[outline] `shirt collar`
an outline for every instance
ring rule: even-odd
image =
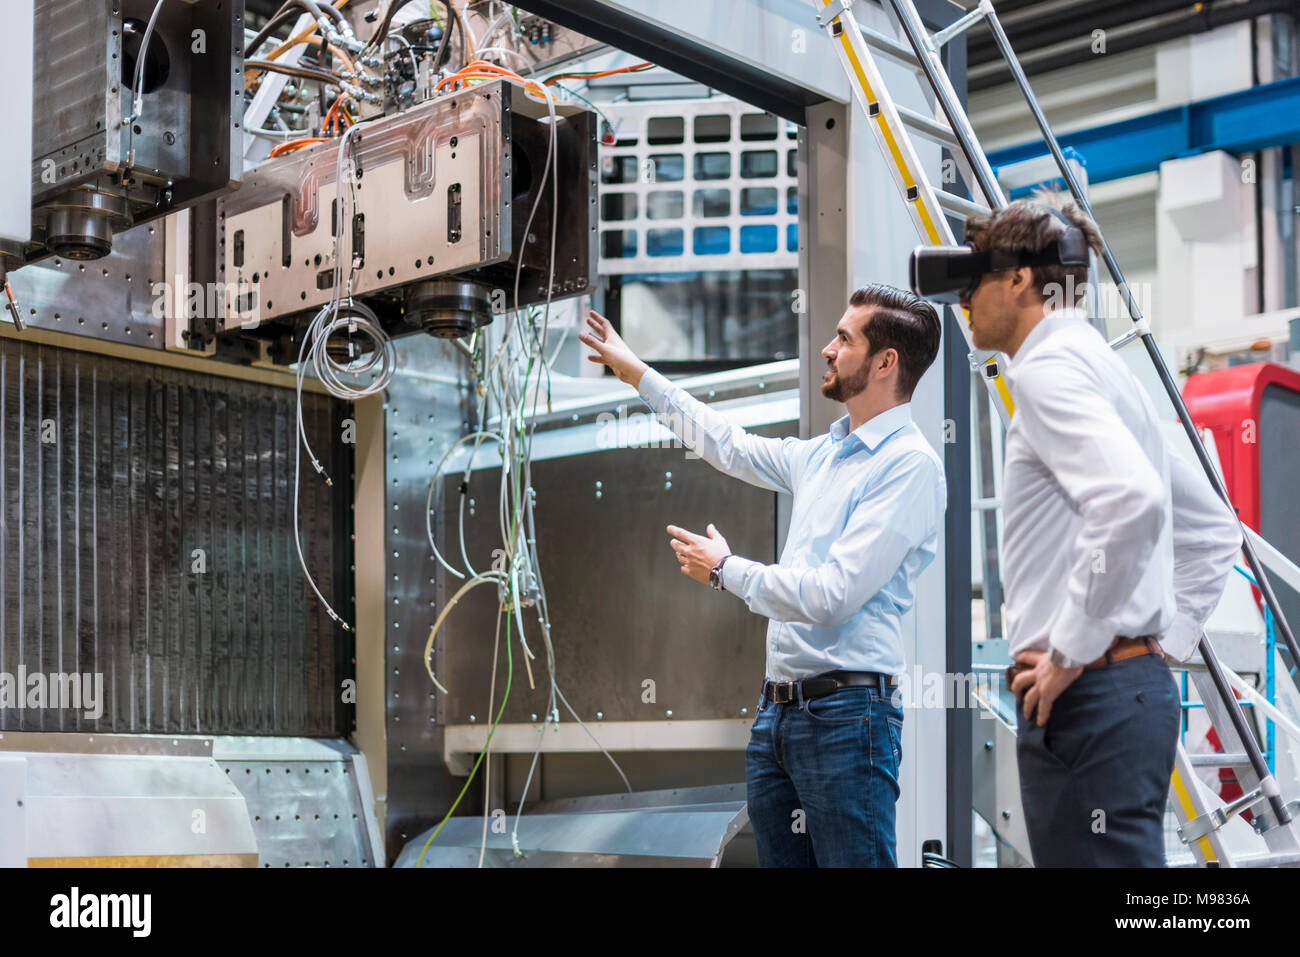
[[[1009,367],[1003,371],[1003,377],[1009,385],[1013,382],[1015,369],[1021,365],[1029,355],[1057,331],[1079,322],[1087,322],[1087,314],[1082,308],[1070,307],[1052,311],[1044,316],[1025,338],[1014,358],[1009,361]]]
[[[905,402],[881,413],[864,423],[851,433],[849,431],[850,417],[846,414],[831,424],[830,434],[834,442],[839,443],[850,435],[855,436],[861,444],[873,453],[885,440],[904,426],[912,422],[910,411],[910,402]],[[847,451],[852,446],[845,446],[843,450]]]
[[[1086,313],[1082,308],[1070,307],[1055,310],[1045,315],[1026,337],[1012,362],[1019,363],[1031,352],[1053,333],[1073,323],[1086,320]]]

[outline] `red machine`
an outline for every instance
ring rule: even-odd
[[[1300,490],[1293,482],[1300,478],[1300,372],[1275,363],[1253,363],[1189,376],[1182,393],[1195,427],[1213,434],[1229,496],[1244,523],[1255,530],[1294,561],[1300,554]],[[1300,621],[1300,595],[1274,578],[1273,582],[1284,613],[1291,622]],[[1220,796],[1228,802],[1243,793],[1231,768],[1219,770]],[[1207,737],[1215,751],[1223,750],[1212,727]],[[1267,484],[1260,481],[1263,475],[1271,476]]]
[[[1296,490],[1286,476],[1300,476],[1295,467],[1300,464],[1300,372],[1275,363],[1252,363],[1190,376],[1183,388],[1183,397],[1197,428],[1213,432],[1228,493],[1244,522],[1295,560],[1300,540],[1297,525],[1300,513],[1294,504],[1276,501],[1280,499],[1296,500]],[[1262,470],[1275,477],[1271,489],[1260,488]]]

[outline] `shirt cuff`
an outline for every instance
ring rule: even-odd
[[[1048,631],[1049,644],[1074,661],[1088,663],[1103,655],[1116,636],[1113,624],[1107,620],[1088,617],[1073,601],[1067,600],[1055,617]]]
[[[638,385],[638,394],[657,412],[661,412],[664,408],[669,390],[673,388],[672,383],[664,376],[653,368],[648,368],[643,374]]]
[[[1159,639],[1161,649],[1167,656],[1182,662],[1187,661],[1196,649],[1204,628],[1192,617],[1183,612],[1177,612],[1171,626]]]
[[[721,582],[724,590],[742,597],[743,587],[750,569],[759,567],[760,563],[733,554],[726,559],[721,574]]]

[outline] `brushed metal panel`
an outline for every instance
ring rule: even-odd
[[[734,596],[721,594],[682,576],[664,527],[672,523],[701,533],[710,521],[717,526],[737,554],[775,562],[777,495],[723,475],[698,458],[687,458],[684,449],[611,449],[533,463],[538,551],[550,609],[557,675],[563,692],[583,720],[665,720],[734,718],[754,702],[763,677],[765,622]],[[486,713],[497,596],[486,586],[464,596],[441,634],[435,670],[450,693],[442,702],[439,720],[449,724],[490,721]],[[492,549],[500,547],[497,514],[499,469],[479,469],[471,477],[468,494],[475,502],[474,515],[466,511],[465,532],[469,557],[478,569],[490,566]],[[516,644],[514,684],[503,722],[527,722],[545,713],[548,690],[540,633],[533,608],[524,610],[526,639],[536,654],[537,689],[530,691]],[[459,475],[445,485],[444,538],[455,551]],[[755,431],[788,435],[794,424],[784,423]],[[505,674],[504,651],[497,683],[499,697]]]
[[[217,737],[211,754],[246,800],[262,867],[382,867],[373,850],[378,838],[365,763],[356,749],[343,739],[263,737]]]
[[[342,755],[335,761],[307,761],[288,758],[274,758],[263,761],[224,761],[220,763],[247,803],[262,867],[357,867],[376,866],[369,849],[364,820],[360,821],[355,792]]]
[[[292,390],[5,339],[0,342],[0,672],[101,674],[104,712],[97,719],[88,709],[8,707],[0,709],[0,729],[33,731],[255,733],[335,735],[346,732],[351,710],[340,701],[338,681],[351,673],[351,645],[310,595],[294,554],[291,507],[295,422]],[[306,428],[337,484],[331,491],[307,469],[300,488],[304,551],[326,595],[351,617],[349,558],[351,446],[336,440],[351,407],[320,395],[305,394]]]
[[[487,832],[484,867],[717,867],[728,844],[748,823],[744,784],[725,785],[673,789],[541,802],[532,806],[519,833],[521,856],[515,856],[511,834]],[[425,849],[430,833],[419,834],[401,851],[395,867],[476,867],[482,835],[482,818],[465,816],[451,819],[439,833],[437,841]]]
[[[164,322],[160,296],[154,295],[155,284],[164,283],[164,226],[160,223],[139,226],[115,235],[111,254],[89,263],[51,257],[10,272],[8,278],[27,325],[149,348],[164,348]]]
[[[27,855],[31,858],[75,859],[110,857],[143,857],[256,855],[257,847],[244,798],[212,758],[27,752]]]
[[[435,722],[435,694],[422,663],[424,641],[441,605],[437,585],[445,574],[430,553],[426,537],[424,512],[431,471],[448,447],[467,430],[470,390],[466,380],[466,359],[447,342],[419,335],[398,340],[399,370],[389,387],[385,409],[386,514],[392,522],[386,528],[387,627],[386,654],[387,771],[386,844],[394,858],[406,841],[443,816],[462,783],[449,774],[442,759],[442,729]]]

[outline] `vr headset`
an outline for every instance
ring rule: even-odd
[[[1066,232],[1037,253],[1020,250],[996,249],[980,252],[969,244],[958,246],[921,246],[912,251],[909,267],[909,278],[912,291],[921,298],[943,303],[956,303],[973,292],[984,274],[1028,266],[1053,265],[1077,266],[1090,264],[1089,247],[1084,233],[1056,209],[1048,210],[1066,225]]]

